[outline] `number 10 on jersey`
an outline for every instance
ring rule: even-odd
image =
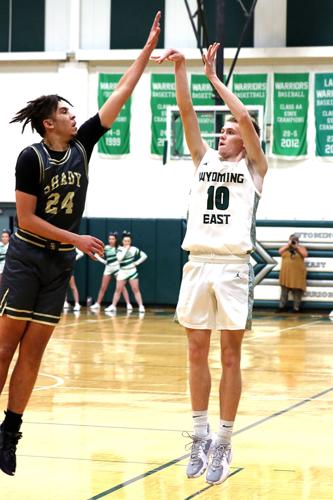
[[[226,210],[229,206],[229,189],[225,186],[220,186],[216,188],[214,186],[210,186],[207,191],[207,210],[214,210],[214,208],[221,210]]]

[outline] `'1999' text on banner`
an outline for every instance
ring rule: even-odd
[[[98,143],[98,152],[107,155],[122,155],[130,153],[130,129],[131,107],[131,98],[129,98],[124,105],[114,122],[111,129],[107,131]],[[104,74],[99,74],[98,89],[98,106],[99,110],[113,92],[122,75],[120,74]]]

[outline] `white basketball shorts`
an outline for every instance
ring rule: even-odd
[[[183,275],[177,307],[176,315],[179,323],[185,327],[193,329],[239,330],[251,328],[253,301],[253,288],[254,276],[252,267],[249,262],[228,262],[212,261],[204,262],[193,259],[186,263],[183,270]]]

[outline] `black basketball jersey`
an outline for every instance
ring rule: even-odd
[[[73,232],[78,233],[81,219],[84,210],[86,195],[88,184],[88,161],[85,149],[79,141],[74,139],[69,144],[68,149],[60,161],[51,157],[43,142],[34,144],[30,146],[36,153],[39,161],[39,192],[37,198],[36,215],[57,227]]]

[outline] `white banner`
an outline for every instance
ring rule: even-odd
[[[290,235],[296,233],[303,242],[316,242],[333,243],[333,229],[327,228],[309,228],[299,227],[263,226],[257,226],[256,230],[257,236],[258,241],[276,241],[287,242]]]
[[[325,272],[333,272],[333,258],[317,257],[309,257],[305,259],[305,265],[309,273],[310,272],[322,273]],[[274,271],[280,271],[282,258],[280,257],[274,257],[278,264],[274,267]],[[333,287],[333,282],[332,285]]]
[[[303,297],[303,300],[314,302],[333,302],[333,287],[308,287]],[[254,292],[254,296],[255,300],[271,300],[278,301],[280,298],[280,294],[281,290],[279,286],[269,285],[264,285],[260,284],[255,287]],[[291,293],[289,299],[292,300],[292,296]]]

